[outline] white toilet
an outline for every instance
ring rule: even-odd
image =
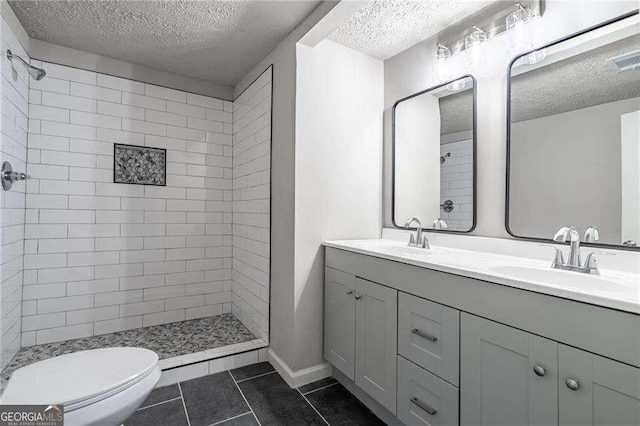
[[[11,376],[2,397],[2,404],[31,404],[64,405],[64,419],[66,425],[120,425],[142,404],[159,380],[161,373],[158,363],[158,357],[155,352],[140,348],[117,347],[82,351],[55,357],[26,366],[15,371]]]

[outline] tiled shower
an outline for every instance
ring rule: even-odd
[[[42,81],[31,80],[22,65],[9,63],[2,55],[2,156],[18,171],[26,171],[32,178],[2,193],[2,369],[21,348],[226,314],[238,319],[258,339],[268,342],[269,314],[271,92],[272,72],[270,67],[233,102],[47,62],[31,61],[48,72]],[[166,187],[113,183],[114,143],[167,149],[167,183]],[[4,20],[2,24],[2,52],[9,48],[26,59],[27,55]]]
[[[453,210],[447,213],[441,205],[441,218],[445,220],[450,230],[463,231],[469,230],[473,224],[473,139],[464,139],[441,144],[441,164],[440,172],[441,176],[440,188],[441,196],[440,201],[442,205],[448,200],[453,201]]]

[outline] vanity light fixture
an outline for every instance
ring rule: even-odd
[[[511,54],[518,54],[530,49],[533,45],[531,33],[526,24],[532,19],[532,13],[530,9],[526,8],[519,2],[516,5],[516,10],[509,14],[506,19],[506,27],[508,38],[508,52]]]
[[[450,78],[449,60],[451,56],[451,52],[449,48],[437,42],[436,48],[436,52],[434,54],[434,74],[439,82],[443,82],[449,80]]]
[[[465,52],[468,71],[476,71],[476,72],[482,68],[484,61],[483,48],[483,44],[488,38],[487,33],[475,25],[473,27],[473,31],[465,37]]]
[[[452,71],[450,67],[451,50],[445,46],[437,42],[437,47],[434,56],[434,74],[439,82],[451,80],[452,76]],[[466,79],[459,79],[447,84],[447,89],[451,91],[458,91],[464,89],[466,85]]]
[[[529,24],[536,15],[531,8],[525,7],[520,2],[516,2],[516,10],[509,14],[506,19],[506,29],[508,40],[508,53],[515,56],[528,50],[533,47],[532,32]],[[524,64],[532,64],[542,61],[546,56],[546,51],[543,49],[535,51],[520,59],[520,62]]]

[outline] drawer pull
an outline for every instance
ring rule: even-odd
[[[436,342],[438,339],[437,337],[433,335],[422,331],[418,329],[414,329],[413,328],[412,333],[417,335],[423,338],[432,342]]]
[[[430,415],[435,415],[437,412],[437,410],[431,407],[427,404],[421,401],[417,398],[412,396],[411,401],[412,402],[420,408],[425,411]]]

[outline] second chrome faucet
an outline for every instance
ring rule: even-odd
[[[556,251],[556,255],[552,264],[552,268],[560,269],[592,274],[599,274],[595,252],[589,253],[584,263],[581,261],[580,252],[580,236],[576,228],[572,226],[566,226],[559,229],[552,239],[557,242],[569,242],[570,248],[567,261],[565,263],[563,254],[560,248],[552,246]],[[599,234],[597,228],[592,226],[587,229],[584,238],[585,242],[596,242],[599,238]],[[599,254],[613,254],[606,252],[599,252]]]

